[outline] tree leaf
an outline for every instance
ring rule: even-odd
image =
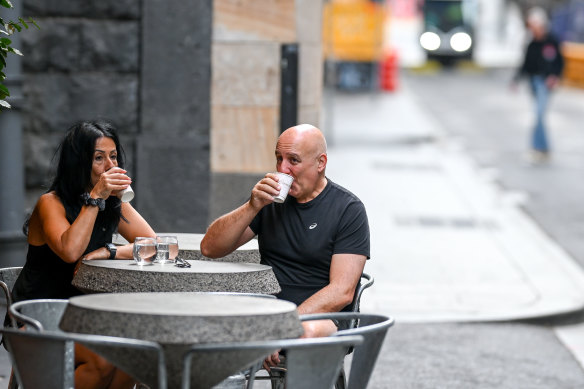
[[[4,100],[0,100],[0,106],[10,109],[11,107],[9,103]]]
[[[19,32],[22,30],[22,27],[18,24],[14,22],[12,22],[12,21],[8,23],[9,26],[14,28],[15,29]]]
[[[7,46],[8,46],[13,42],[10,39],[6,38],[0,38],[0,44]]]
[[[38,29],[40,30],[40,28],[34,20],[34,19],[31,18],[33,17],[29,18],[29,23],[33,24]]]
[[[27,29],[29,28],[28,25],[22,17],[19,17],[20,24],[21,24]]]
[[[8,96],[10,96],[10,94],[8,90],[4,85],[0,84],[0,99],[4,99]]]
[[[11,2],[9,1],[11,0],[0,0],[0,5],[1,5],[7,8],[12,8],[13,6]]]
[[[8,51],[18,55],[21,56],[23,56],[22,51],[21,53],[18,49],[10,47],[9,49],[8,47]]]

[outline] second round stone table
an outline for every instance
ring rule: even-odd
[[[277,294],[281,289],[271,267],[258,264],[189,260],[191,268],[180,268],[170,264],[155,264],[142,266],[138,265],[132,260],[91,260],[82,262],[72,282],[73,286],[85,293],[121,293],[144,292],[227,292]]]
[[[295,338],[302,334],[302,327],[294,304],[286,301],[268,298],[233,295],[216,295],[201,293],[137,293],[111,294],[107,293],[71,297],[60,324],[62,330],[70,332],[114,336],[154,341],[160,343],[165,351],[168,384],[168,388],[178,388],[181,381],[182,357],[189,345],[202,343],[233,342]],[[108,359],[151,387],[156,387],[154,363],[143,358],[120,350],[101,348],[97,345],[95,349]],[[226,378],[222,364],[242,368],[255,359],[249,355],[239,354],[211,363],[207,371],[192,371],[192,388],[209,388],[205,383],[214,384]]]

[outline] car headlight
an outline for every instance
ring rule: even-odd
[[[432,32],[424,32],[420,37],[420,43],[423,48],[429,51],[433,51],[438,49],[440,47],[441,43],[440,37],[436,33]]]
[[[458,52],[463,52],[469,50],[472,44],[472,39],[468,33],[462,32],[457,32],[451,37],[450,41],[450,45],[452,49]]]

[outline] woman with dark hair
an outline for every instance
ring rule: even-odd
[[[83,259],[132,259],[132,244],[116,247],[111,244],[113,233],[117,231],[130,243],[138,236],[155,236],[155,232],[129,203],[123,203],[115,195],[129,186],[131,182],[124,169],[124,154],[115,128],[107,122],[81,122],[70,128],[61,144],[57,171],[49,190],[40,197],[24,228],[28,238],[28,250],[26,262],[13,288],[14,301],[43,298],[66,299],[82,293],[71,285],[76,265]],[[134,383],[131,378],[100,357],[81,346],[75,345],[75,386],[81,388],[115,388],[132,387]]]

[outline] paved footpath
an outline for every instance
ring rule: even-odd
[[[350,189],[362,199],[368,211],[372,237],[372,257],[366,269],[377,277],[375,287],[368,291],[363,303],[363,310],[382,311],[392,315],[402,322],[475,321],[517,319],[553,315],[578,310],[584,307],[584,272],[520,207],[522,197],[519,193],[506,192],[493,181],[492,171],[479,168],[456,141],[449,139],[412,100],[405,89],[396,94],[356,95],[336,95],[335,100],[334,144],[329,148],[328,176]]]
[[[375,277],[375,286],[364,293],[361,311],[380,312],[395,317],[397,324],[390,331],[370,387],[377,388],[584,388],[584,373],[577,360],[584,345],[581,326],[564,327],[558,331],[568,347],[558,340],[555,332],[546,326],[526,324],[523,320],[578,311],[584,307],[584,273],[574,260],[520,208],[525,197],[522,193],[506,191],[494,180],[496,171],[478,167],[455,138],[451,138],[417,104],[406,84],[395,94],[335,94],[326,111],[329,121],[325,131],[330,143],[327,175],[359,196],[366,205],[371,226],[372,256],[365,269]]]

